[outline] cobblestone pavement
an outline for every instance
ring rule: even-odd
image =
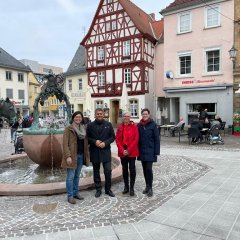
[[[172,156],[163,155],[154,167],[155,178],[154,179],[154,197],[148,198],[141,193],[144,187],[144,180],[140,163],[137,164],[137,179],[135,188],[136,194],[135,198],[121,194],[123,187],[122,182],[113,186],[113,190],[116,194],[116,198],[111,198],[105,195],[99,198],[94,197],[94,191],[85,191],[81,193],[85,197],[85,201],[78,201],[77,206],[71,206],[67,203],[65,194],[48,197],[4,197],[0,198],[0,205],[5,207],[0,210],[0,237],[9,237],[45,233],[57,231],[63,231],[117,224],[121,224],[137,222],[143,218],[176,194],[182,189],[187,187],[191,183],[206,173],[210,169],[205,165],[201,164],[184,157]],[[49,212],[44,210],[49,206]],[[49,205],[56,207],[52,208]]]
[[[227,144],[210,146],[206,144],[196,145],[188,145],[187,140],[179,144],[176,138],[162,137],[160,161],[154,166],[154,194],[153,198],[148,198],[141,193],[144,187],[141,165],[137,161],[136,197],[123,196],[121,192],[123,187],[122,183],[115,184],[112,188],[116,195],[114,199],[103,194],[99,199],[94,198],[95,191],[82,191],[85,201],[80,201],[75,205],[68,205],[65,194],[52,196],[32,197],[0,197],[0,238],[15,239],[72,239],[90,240],[101,239],[114,240],[118,239],[123,240],[137,239],[146,240],[152,239],[157,240],[220,240],[240,240],[240,206],[239,202],[240,196],[240,154],[238,137],[226,136]],[[113,145],[113,152],[117,147]]]

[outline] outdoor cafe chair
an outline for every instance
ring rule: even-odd
[[[196,138],[197,140],[201,134],[199,129],[197,128],[189,128],[188,130],[188,134],[189,146],[192,140],[192,139]]]

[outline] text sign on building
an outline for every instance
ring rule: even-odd
[[[187,85],[199,83],[211,83],[216,81],[213,79],[207,79],[205,80],[184,80],[182,81],[182,85]]]

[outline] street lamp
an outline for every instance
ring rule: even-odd
[[[233,69],[235,69],[236,60],[237,52],[238,51],[233,45],[232,47],[229,51],[230,59],[232,60],[233,64]]]

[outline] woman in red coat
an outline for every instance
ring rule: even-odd
[[[138,145],[138,141],[139,137],[138,130],[137,126],[135,125],[133,121],[130,121],[130,114],[129,112],[125,112],[124,114],[123,112],[123,117],[122,122],[118,127],[116,135],[116,142],[118,149],[118,155],[121,159],[122,168],[122,172],[125,186],[124,185],[124,189],[122,193],[125,194],[129,192],[129,189],[130,191],[130,196],[134,196],[134,187],[136,175],[136,172],[135,161],[139,154]],[[130,190],[129,188],[129,181],[128,166],[129,165],[130,179]]]

